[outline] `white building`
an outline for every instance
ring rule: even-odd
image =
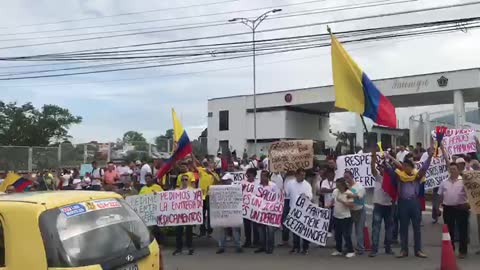
[[[287,139],[312,139],[318,141],[326,141],[329,137],[329,113],[338,111],[334,106],[335,96],[333,86],[323,86],[308,88],[266,93],[256,95],[257,110],[257,152],[266,153],[268,144],[273,141]],[[461,70],[377,80],[373,81],[383,94],[389,98],[395,107],[407,107],[444,104],[454,104],[455,126],[462,126],[465,120],[465,111],[464,102],[476,102],[480,100],[480,69]],[[219,98],[213,98],[208,101],[208,154],[214,154],[220,149],[236,150],[239,155],[246,149],[250,155],[254,152],[253,144],[254,138],[253,95],[244,95]],[[363,133],[360,118],[358,118],[357,129],[357,141],[363,141]]]

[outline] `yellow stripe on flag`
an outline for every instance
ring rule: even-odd
[[[9,172],[4,180],[0,185],[0,192],[5,192],[8,187],[9,186],[13,184],[19,179],[21,178],[21,176],[15,173],[11,172]]]
[[[333,76],[335,95],[335,105],[336,107],[345,109],[352,112],[363,114],[365,109],[365,104],[363,87],[362,82],[362,76],[363,72],[357,64],[353,60],[333,34],[331,34],[331,52]]]

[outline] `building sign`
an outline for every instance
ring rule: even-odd
[[[448,78],[447,78],[443,76],[441,76],[437,81],[439,87],[446,87],[448,84]]]
[[[286,103],[291,103],[292,101],[292,95],[289,93],[285,95],[284,99]]]
[[[428,79],[422,80],[405,80],[397,79],[393,81],[392,89],[413,89],[417,92],[418,92],[422,89],[424,89],[428,87],[429,85],[429,81]]]

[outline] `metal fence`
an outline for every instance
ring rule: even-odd
[[[101,165],[105,165],[108,161],[123,160],[130,161],[141,160],[164,159],[169,157],[173,147],[173,140],[165,139],[163,140],[156,140],[157,144],[152,144],[144,142],[137,142],[125,143],[121,142],[111,143],[97,143],[73,144],[67,143],[56,146],[40,147],[35,146],[31,147],[25,146],[0,146],[0,171],[30,171],[57,168],[68,168],[77,167],[83,163],[89,163],[95,160]],[[201,138],[192,142],[194,155],[203,156],[207,154],[207,138]]]

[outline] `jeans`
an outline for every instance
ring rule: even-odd
[[[420,201],[417,198],[413,199],[398,199],[398,211],[400,223],[401,251],[408,253],[408,232],[410,221],[412,224],[414,236],[414,250],[415,254],[421,250],[421,231],[420,227],[421,215]]]
[[[391,248],[393,221],[393,211],[392,206],[388,206],[377,204],[375,204],[373,209],[372,228],[372,253],[377,253],[378,251],[379,242],[382,220],[384,223],[385,233],[384,246],[387,253],[391,252]]]
[[[468,229],[469,217],[470,213],[469,210],[455,206],[444,206],[444,213],[443,215],[444,223],[447,224],[451,238],[452,246],[455,251],[455,245],[456,227],[460,228],[459,229],[459,254],[467,254],[468,250]]]
[[[343,249],[343,244],[342,240],[345,241],[346,252],[348,253],[352,253],[354,252],[351,238],[352,228],[352,220],[351,218],[347,218],[341,219],[334,218],[335,222],[335,232],[336,250],[339,252],[343,252],[342,247]]]
[[[392,233],[392,240],[398,241],[399,231],[399,225],[398,206],[398,202],[395,202],[393,206],[392,205],[393,210],[393,214]]]
[[[193,226],[177,226],[176,229],[176,250],[182,250],[183,248],[183,233],[185,228],[186,240],[186,245],[188,249],[192,249],[193,247],[192,243],[193,241],[193,235],[192,230]]]
[[[311,243],[307,240],[303,239],[299,236],[295,234],[293,236],[293,248],[296,250],[300,251],[300,245],[302,241],[301,250],[306,251],[310,250],[309,249],[309,244]]]
[[[260,248],[265,250],[267,252],[273,252],[274,244],[274,227],[269,226],[261,224],[256,224],[259,233],[260,239]]]
[[[257,224],[248,219],[243,219],[244,223],[245,239],[245,245],[249,246],[253,244],[254,246],[258,246],[259,244],[259,235],[257,227]],[[252,240],[252,233],[253,235],[253,243]]]
[[[234,244],[236,248],[241,248],[240,233],[241,235],[240,228],[236,227],[238,228],[231,228],[233,234]],[[225,244],[229,229],[230,228],[224,228],[221,232],[220,239],[219,237],[218,244],[220,249],[224,249],[225,248]]]
[[[354,225],[355,229],[356,241],[357,243],[356,248],[357,252],[362,253],[363,253],[365,249],[364,244],[364,231],[366,220],[366,210],[364,206],[361,210],[351,210],[351,213],[352,221]]]
[[[209,196],[207,195],[205,199],[204,201],[203,199],[203,218],[204,222],[203,223],[200,227],[200,234],[203,235],[207,234],[208,232],[209,236],[213,231],[213,230],[210,225],[210,215],[209,200]],[[207,216],[207,212],[208,210],[208,214]]]
[[[432,195],[432,219],[435,223],[438,221],[439,207],[439,199],[440,195],[438,193],[439,188],[437,187],[435,188],[433,188]]]
[[[289,199],[285,199],[284,202],[284,207],[282,215],[282,225],[288,215],[290,210],[290,201]],[[290,231],[286,226],[282,226],[282,241],[284,242],[288,242],[289,240]]]

